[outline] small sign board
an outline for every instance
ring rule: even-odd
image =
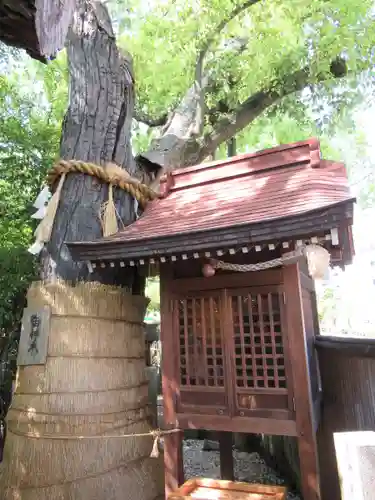
[[[343,432],[334,434],[334,439],[337,462],[340,479],[340,483],[342,500],[375,500],[375,490],[374,486],[375,476],[375,432],[371,431],[358,431],[354,432]]]
[[[25,308],[23,315],[17,362],[18,366],[35,365],[45,364],[47,355],[48,343],[50,324],[51,311],[49,306],[45,306],[40,309]]]

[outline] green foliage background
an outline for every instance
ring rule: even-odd
[[[368,156],[366,139],[356,125],[355,113],[369,105],[373,98],[373,74],[375,31],[373,2],[369,0],[315,0],[308,2],[299,0],[259,2],[226,24],[222,30],[215,29],[241,1],[237,0],[203,0],[197,1],[169,0],[146,3],[140,0],[118,1],[110,0],[107,4],[112,14],[120,47],[133,55],[137,93],[136,110],[156,117],[173,110],[194,80],[195,61],[207,38],[212,37],[205,63],[205,70],[214,77],[215,84],[207,90],[207,107],[215,107],[222,99],[234,107],[254,93],[264,88],[276,90],[288,84],[289,78],[296,70],[308,67],[313,75],[328,75],[331,61],[338,56],[345,57],[350,74],[342,80],[331,80],[321,85],[311,85],[302,92],[290,95],[264,113],[237,136],[237,152],[241,153],[318,135],[325,156],[346,161],[352,178],[362,186],[358,197],[363,205],[374,203],[374,161]],[[15,50],[0,46],[0,338],[0,357],[10,336],[17,330],[24,303],[24,293],[37,271],[37,263],[26,251],[36,224],[31,218],[33,202],[39,190],[46,171],[58,155],[61,124],[68,97],[68,74],[65,53],[60,53],[56,60],[46,66],[32,60]],[[150,129],[134,122],[133,147],[135,152],[145,150],[159,129]],[[157,282],[151,282],[148,289],[152,299],[149,310],[154,311],[158,309]],[[217,153],[218,157],[226,157],[226,146],[222,145]],[[211,125],[207,121],[204,132],[209,132]],[[245,46],[240,52],[237,48],[239,41]]]
[[[11,51],[11,56],[7,61],[8,49],[3,49],[3,56],[0,61],[9,71],[0,75],[0,394],[9,394],[17,351],[17,344],[19,333],[19,324],[25,302],[25,293],[31,281],[37,277],[37,262],[27,251],[37,222],[30,218],[35,209],[31,206],[38,193],[47,169],[51,164],[58,153],[61,122],[66,104],[66,72],[65,67],[60,74],[58,63],[45,67],[27,60],[23,61],[18,52]],[[0,397],[0,415],[4,411]],[[58,90],[59,86],[64,89],[61,95]]]
[[[36,262],[26,251],[27,246],[31,243],[33,231],[36,225],[31,216],[35,209],[31,206],[38,193],[47,169],[58,153],[60,126],[66,99],[62,99],[55,91],[58,84],[58,76],[52,67],[37,67],[32,63],[29,68],[33,70],[34,66],[40,71],[24,71],[22,79],[39,78],[39,90],[26,93],[20,90],[18,77],[20,73],[16,71],[9,75],[0,76],[0,227],[0,329],[5,330],[12,329],[19,319],[22,308],[24,292],[36,272]]]

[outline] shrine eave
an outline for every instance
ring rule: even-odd
[[[140,236],[127,241],[126,238],[109,240],[100,240],[92,242],[66,242],[74,260],[93,262],[97,261],[143,259],[148,260],[152,257],[159,261],[161,257],[167,257],[172,255],[238,247],[274,243],[302,238],[314,237],[318,234],[328,233],[335,228],[346,228],[352,225],[353,217],[353,206],[355,198],[348,199],[320,209],[291,216],[276,218],[256,223],[244,224],[221,228],[168,235],[145,239]]]

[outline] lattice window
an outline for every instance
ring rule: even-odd
[[[285,365],[280,312],[280,298],[278,293],[269,293],[265,294],[251,294],[236,296],[232,296],[232,312],[234,331],[235,352],[236,386],[240,388],[267,389],[286,389],[286,381]]]
[[[198,298],[189,298],[178,301],[179,342],[180,354],[180,380],[182,386],[201,386],[224,387],[224,356],[221,329],[221,319],[219,297],[200,297]]]

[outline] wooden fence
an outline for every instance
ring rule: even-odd
[[[319,454],[323,500],[337,500],[341,499],[333,437],[334,433],[349,431],[374,430],[375,426],[375,340],[331,337],[319,337],[316,341],[316,347],[318,352],[323,392],[323,402],[321,422],[318,435]]]
[[[357,338],[318,336],[316,340],[316,347],[319,363],[322,387],[322,402],[321,417],[317,436],[318,442],[321,482],[322,500],[341,500],[340,481],[338,475],[333,437],[334,433],[375,429],[375,340]],[[292,483],[299,484],[299,475],[298,456],[295,439],[291,438],[279,437],[265,437],[262,442],[266,451],[280,467],[283,473],[287,473]]]

